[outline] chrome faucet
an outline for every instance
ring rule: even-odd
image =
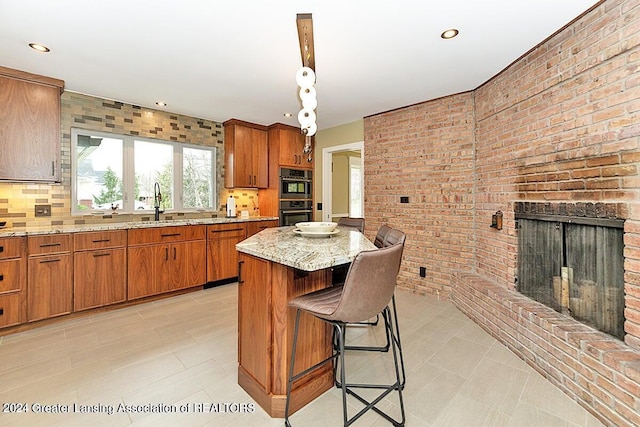
[[[155,221],[159,221],[159,214],[161,213],[160,208],[160,203],[162,200],[162,195],[160,189],[160,184],[156,181],[154,184],[154,203],[155,215],[154,217]]]

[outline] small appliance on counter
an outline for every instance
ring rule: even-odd
[[[226,217],[229,218],[234,218],[237,216],[236,211],[236,204],[235,199],[231,194],[227,200],[226,209]]]

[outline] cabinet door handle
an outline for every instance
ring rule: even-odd
[[[0,246],[0,252],[4,252],[4,246]]]
[[[177,250],[175,246],[173,249],[173,259],[176,260],[177,256]]]
[[[59,258],[56,259],[41,260],[40,262],[41,264],[44,263],[49,263],[58,262],[62,260]]]
[[[168,259],[168,248],[165,248],[165,261],[169,260]]]
[[[249,176],[249,185],[251,185],[252,177],[250,173]]]
[[[40,244],[41,249],[42,248],[49,247],[61,246],[61,243],[57,242],[58,243],[50,243]]]
[[[55,161],[53,161],[51,162],[52,168],[52,176],[55,176]]]
[[[222,233],[230,231],[241,231],[244,229],[240,228],[232,228],[234,229],[217,230],[211,230],[212,233]]]
[[[0,308],[0,315],[3,315],[4,313],[4,312],[3,308]]]
[[[255,174],[253,177],[253,185],[257,185],[257,180]]]
[[[239,261],[238,264],[238,284],[241,284],[245,282],[242,279],[242,266],[244,263],[244,261]]]
[[[99,253],[93,254],[93,257],[98,257],[109,256],[112,254],[108,252],[106,253]]]
[[[97,243],[110,242],[110,239],[99,239],[95,240],[92,240],[92,243]]]
[[[4,275],[0,275],[0,281],[3,281],[4,279]]]

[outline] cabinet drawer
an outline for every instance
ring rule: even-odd
[[[9,238],[0,238],[0,259],[18,258],[25,255],[26,243],[26,237],[13,237]]]
[[[10,260],[6,260],[0,261],[0,293],[18,291],[22,289],[23,270],[23,266],[27,262],[20,259],[14,259]]]
[[[70,252],[71,248],[71,234],[50,234],[52,235],[30,236],[28,238],[28,252],[29,256],[51,254],[55,253]]]
[[[206,226],[202,225],[194,226],[173,226],[152,228],[132,229],[128,230],[128,239],[129,245],[154,244],[193,240],[202,240],[206,238]]]
[[[209,225],[207,228],[207,233],[208,239],[215,239],[223,237],[240,237],[244,239],[246,232],[246,226],[242,223],[228,223],[224,224]]]
[[[0,295],[0,327],[5,327],[22,323],[21,312],[21,303],[22,293],[15,293],[13,294]]]
[[[83,233],[74,233],[74,251],[80,251],[91,250],[126,246],[127,240],[127,232],[124,230],[116,230],[112,231],[91,232]]]

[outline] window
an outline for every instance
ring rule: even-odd
[[[142,212],[155,209],[154,184],[159,183],[162,197],[159,203],[162,210],[188,210],[217,209],[215,170],[216,148],[190,145],[180,143],[77,129],[72,129],[72,196],[73,202],[72,213],[78,214],[96,211],[105,211],[117,208],[119,212]]]

